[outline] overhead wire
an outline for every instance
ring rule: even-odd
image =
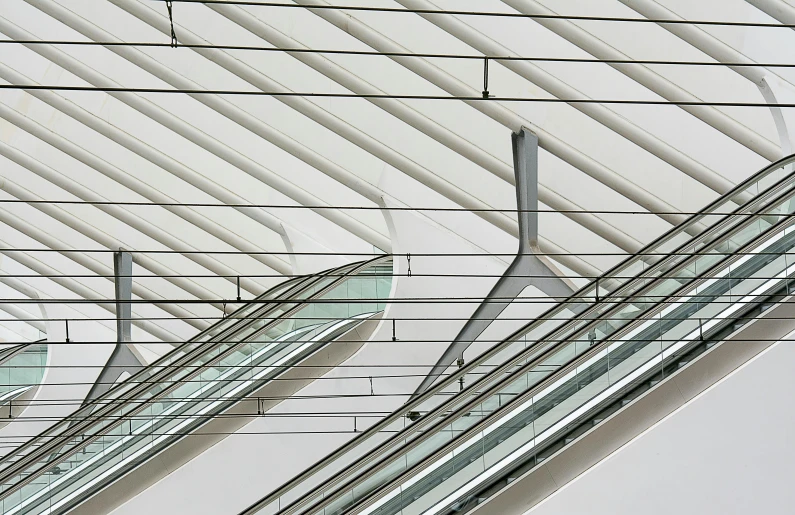
[[[389,322],[452,322],[474,320],[493,320],[489,318],[461,317],[437,317],[429,318],[407,317],[399,318],[384,318],[380,319]],[[495,319],[496,323],[507,322],[552,321],[568,321],[572,319],[564,317],[527,316],[523,317],[513,317],[509,316]],[[439,340],[429,339],[416,340],[401,338],[394,340],[381,340],[374,338],[366,341],[377,343],[423,343],[450,342],[446,339]],[[203,320],[219,322],[225,320],[253,320],[271,321],[280,319],[265,317],[261,318],[211,317],[202,317]],[[0,319],[0,322],[15,322],[24,323],[28,321],[63,323],[64,319],[52,319],[32,318],[30,319]],[[137,340],[129,342],[136,344],[179,346],[187,343],[164,342],[159,340]],[[118,319],[104,318],[69,318],[69,323],[103,322],[114,322]],[[136,317],[128,320],[157,321],[180,320],[172,318],[160,317]],[[747,321],[756,319],[754,317],[736,316],[729,316],[724,320]],[[87,345],[98,345],[115,344],[115,341],[83,342]],[[7,341],[2,344],[13,345],[20,345],[30,343],[26,341]],[[640,316],[632,320],[639,321],[658,320],[654,317]],[[324,320],[328,321],[344,321],[350,319],[343,317],[332,317]],[[766,320],[791,320],[791,317],[765,317]],[[478,339],[477,342],[492,343],[498,343],[503,340]],[[580,320],[591,322],[601,320],[597,317],[592,318],[584,317]],[[691,318],[668,317],[667,320],[691,320]],[[306,318],[291,318],[291,320],[301,321],[310,320]],[[550,299],[550,303],[558,304],[554,299]],[[351,342],[360,343],[356,340],[345,340]],[[50,344],[59,344],[62,342],[50,342]]]
[[[110,87],[47,85],[33,84],[29,85],[19,84],[0,84],[0,90],[87,92],[120,93],[153,94],[173,94],[196,95],[272,97],[332,98],[408,100],[431,101],[464,101],[536,103],[589,104],[659,106],[682,106],[689,107],[696,106],[762,108],[768,109],[772,107],[787,108],[795,108],[795,103],[780,102],[776,103],[708,101],[635,100],[576,98],[489,96],[485,98],[481,96],[391,94],[372,94],[329,92],[310,92],[247,90],[225,90],[137,87]]]
[[[606,252],[533,252],[537,256],[561,256],[576,255],[590,257],[609,256],[634,257],[664,257],[669,256],[690,257],[706,255],[723,255],[719,252],[700,251],[672,253],[658,252],[639,252],[631,254],[624,252]],[[405,258],[408,254],[386,254],[374,252],[300,252],[278,251],[261,251],[265,253],[279,255],[314,256],[361,257],[367,258],[384,257]],[[446,258],[469,257],[515,257],[517,253],[483,252],[460,252],[456,253],[440,252],[411,252],[410,257]],[[109,253],[118,252],[111,249],[93,249],[25,248],[0,248],[0,252],[5,253],[23,252],[64,253],[76,252],[83,253]],[[188,254],[192,253],[226,255],[255,254],[238,251],[217,250],[199,251],[186,251],[167,249],[129,250],[124,251],[133,254]],[[779,253],[762,251],[738,251],[724,254],[727,255],[783,255]],[[369,274],[365,277],[389,277],[394,274]],[[139,278],[160,277],[156,275],[140,275]],[[224,278],[237,277],[237,275],[223,275]]]
[[[776,28],[795,28],[795,25],[776,22],[747,22],[704,20],[682,20],[597,16],[584,16],[553,14],[528,14],[516,12],[481,11],[466,10],[436,9],[394,8],[387,7],[348,5],[313,5],[309,6],[282,2],[270,2],[251,0],[173,0],[174,3],[195,4],[207,4],[236,5],[253,7],[296,8],[309,11],[318,10],[352,11],[411,14],[425,14],[463,16],[473,16],[532,19],[544,19],[578,21],[645,23],[660,24],[747,27]],[[152,0],[162,3],[166,0]]]
[[[180,207],[227,208],[286,209],[290,210],[301,209],[318,210],[327,209],[364,211],[427,212],[454,212],[471,213],[475,212],[561,214],[643,215],[654,215],[715,216],[728,215],[744,217],[761,216],[775,216],[785,218],[794,218],[795,214],[772,210],[768,211],[739,212],[727,211],[699,210],[666,211],[644,210],[588,209],[580,209],[564,210],[545,208],[532,209],[500,208],[429,207],[389,206],[384,207],[359,205],[320,206],[289,204],[225,204],[201,202],[102,201],[91,201],[67,199],[59,200],[44,199],[32,201],[17,199],[0,198],[0,204],[43,204],[66,205],[110,205],[144,207]]]
[[[608,21],[666,23],[679,24],[684,23],[706,25],[713,25],[767,27],[790,27],[786,25],[776,24],[682,20],[659,20],[624,18],[568,16],[553,15],[527,15],[519,13],[493,13],[473,11],[450,11],[420,10],[381,8],[357,6],[318,6],[308,7],[292,4],[285,4],[273,2],[193,0],[172,0],[176,2],[191,3],[221,3],[254,6],[283,7],[299,7],[307,9],[333,9],[386,12],[403,12],[425,14],[440,14],[490,16],[505,16],[527,18],[551,18],[584,21]],[[795,107],[795,104],[764,104],[748,103],[670,102],[624,101],[614,100],[549,99],[515,98],[508,97],[502,98],[496,97],[488,100],[505,101],[544,102],[563,102],[567,103],[578,102],[601,103],[631,103],[655,105],[659,104],[670,105],[700,105],[750,107]],[[137,88],[85,88],[75,89],[75,87],[51,86],[32,87],[21,85],[0,85],[1,89],[39,89],[85,91],[117,91],[151,93],[180,93],[195,94],[199,93],[214,94],[238,94],[285,95],[282,93],[235,91],[175,90]],[[526,60],[568,62],[582,62],[636,64],[670,64],[720,66],[731,66],[731,64],[721,63],[710,63],[658,61],[601,60],[585,59],[580,60],[557,58],[534,58],[508,57],[504,60]],[[290,96],[322,96],[369,98],[423,99],[434,100],[448,99],[467,100],[484,100],[479,97],[447,97],[396,95],[358,95],[323,93],[291,93]],[[409,56],[426,57],[439,57],[469,59],[483,59],[483,56],[446,56],[442,54],[413,54]],[[616,212],[586,211],[575,211],[581,213],[622,214],[653,214],[647,211],[629,212]],[[357,299],[362,302],[390,302],[394,300],[408,300],[425,301],[429,299]],[[746,66],[791,67],[795,65],[782,63],[774,64],[746,64]],[[206,46],[207,47],[239,50],[244,49],[254,49],[239,47],[235,48],[221,45],[192,45],[196,47]],[[413,273],[417,277],[437,276],[464,277],[464,275],[421,274]],[[126,45],[153,46],[174,46],[167,44],[140,44],[122,43]],[[376,378],[385,377],[421,377],[418,375],[397,375],[393,376],[367,376]],[[83,299],[92,302],[116,302],[116,299],[99,300]],[[371,52],[357,52],[364,55],[388,55],[384,53]],[[89,44],[89,42],[57,42],[54,44]],[[270,50],[286,52],[298,51],[298,49],[267,49]],[[326,51],[326,53],[341,53],[355,54],[351,51]],[[473,274],[466,277],[498,277],[493,275],[479,275]],[[156,278],[159,276],[136,276],[140,279]],[[626,255],[625,253],[609,254],[605,253],[593,254],[594,255]],[[484,300],[480,297],[463,298],[463,300]],[[223,206],[216,204],[207,204],[201,207],[218,207]],[[350,396],[325,396],[321,398],[341,398]],[[280,206],[278,207],[292,208],[296,207],[307,208],[307,206]],[[108,43],[90,42],[92,44],[108,46]],[[623,297],[608,297],[605,301],[619,299]],[[148,203],[137,203],[134,205],[159,205]],[[517,210],[496,210],[492,211],[517,212]],[[283,299],[282,302],[294,302],[294,299]],[[366,377],[350,377],[345,379],[363,379]],[[302,398],[296,396],[283,397],[291,399]],[[41,251],[45,249],[33,249],[27,251]],[[45,42],[34,42],[38,44],[52,44]],[[113,203],[109,204],[127,205],[127,203]],[[431,209],[435,211],[443,211],[447,209]],[[560,212],[562,211],[537,211],[539,212]],[[60,299],[45,299],[49,301],[57,301]],[[543,297],[547,302],[552,301],[547,297]],[[42,299],[36,299],[35,302],[41,303]],[[238,207],[259,207],[246,205]],[[324,302],[321,300],[314,300],[310,302]],[[501,60],[496,55],[493,60]],[[397,273],[390,276],[403,276]],[[174,204],[187,206],[193,204]],[[344,255],[352,255],[347,253],[336,253]],[[432,341],[422,340],[427,343],[433,343]],[[384,209],[378,207],[366,209]],[[58,252],[63,252],[56,249],[49,249]],[[448,301],[451,299],[434,299]],[[307,434],[303,432],[291,434]],[[230,434],[228,433],[211,433],[215,434]],[[175,253],[182,253],[177,251],[169,251]],[[258,432],[254,434],[269,434]],[[74,252],[81,252],[75,248]],[[97,252],[93,250],[83,252]],[[421,209],[408,208],[415,210],[423,210]],[[505,254],[510,257],[514,254]],[[273,303],[272,299],[266,302]],[[176,319],[170,316],[169,320]],[[351,302],[349,299],[343,302]],[[557,254],[546,254],[551,256]],[[181,277],[192,277],[187,275]],[[405,394],[394,394],[403,396]],[[238,432],[235,434],[246,434]],[[684,214],[678,212],[674,214]],[[422,254],[412,254],[418,256]],[[276,434],[286,434],[281,432]],[[368,397],[373,395],[364,395]],[[76,299],[68,299],[72,301]]]
[[[519,61],[588,64],[666,65],[677,66],[734,67],[794,68],[795,63],[743,62],[697,61],[628,59],[570,58],[532,56],[455,54],[411,52],[388,52],[359,50],[298,48],[218,44],[191,44],[179,43],[178,47],[194,49],[250,51],[284,53],[384,57],[402,57],[432,59],[474,60],[480,63],[486,58],[492,61]],[[87,41],[65,40],[0,40],[0,44],[74,46],[125,47],[150,48],[173,48],[172,43],[151,42]]]
[[[358,299],[354,301],[347,299],[317,299],[310,301],[298,298],[271,301],[253,299],[246,301],[233,301],[223,298],[209,300],[199,299],[133,299],[123,301],[133,305],[195,304],[225,303],[229,304],[281,304],[309,306],[315,304],[344,304],[405,304],[416,305],[439,304],[479,304],[485,301],[497,303],[506,302],[517,305],[526,304],[546,304],[557,301],[548,296],[498,297],[476,296],[466,296],[464,297],[401,297]],[[115,298],[95,298],[91,299],[65,298],[44,298],[42,299],[14,299],[0,300],[0,304],[4,302],[12,302],[18,304],[115,304],[119,301]],[[671,297],[664,295],[647,295],[643,294],[642,298],[658,300],[660,304],[677,304],[684,300],[712,299],[710,294]],[[768,304],[768,301],[709,300],[710,304]],[[628,295],[601,297],[602,302],[616,301],[634,299],[637,295]],[[577,300],[591,301],[595,298],[591,295],[580,297],[569,297],[572,302]],[[781,303],[795,303],[794,299],[777,301]],[[726,297],[741,297],[740,293],[732,296],[726,293]],[[180,320],[176,317],[172,320]]]
[[[450,339],[423,338],[419,339],[410,338],[384,339],[375,338],[364,340],[358,340],[354,338],[340,342],[332,341],[324,343],[324,345],[332,345],[363,344],[367,343],[408,345],[409,344],[450,344]],[[88,341],[70,342],[56,341],[48,343],[48,345],[83,345],[87,346],[100,345],[116,345],[117,341]],[[163,345],[177,349],[190,344],[191,342],[178,343],[175,347],[173,343],[160,341],[135,340],[126,343],[142,345]],[[502,339],[483,338],[474,341],[479,344],[498,344],[506,341]],[[742,322],[757,320],[753,317],[727,317],[723,320]],[[659,321],[659,318],[650,316],[634,318],[632,322]],[[239,368],[246,369],[251,367],[256,368],[260,365],[224,365],[224,368],[234,369]],[[544,338],[545,342],[560,343],[570,341],[569,339]],[[512,321],[535,321],[535,319],[496,319],[496,323]],[[39,365],[22,366],[14,365],[10,368],[25,368],[38,369],[47,367]],[[99,366],[87,365],[65,366],[65,368],[103,368]],[[244,346],[256,346],[256,342],[230,342]],[[790,320],[792,318],[782,317],[765,317],[765,320]],[[695,320],[691,318],[666,318],[666,320],[677,321]],[[170,366],[150,366],[152,370],[163,368],[174,368]],[[91,320],[70,319],[69,322],[90,322]],[[303,368],[297,364],[292,366],[284,366],[284,369]],[[766,339],[745,339],[742,341],[771,341]],[[597,322],[602,319],[581,319],[585,322]],[[679,340],[658,339],[654,341],[675,342]],[[617,342],[630,341],[619,338],[610,340]],[[539,321],[555,321],[560,319],[539,319]],[[30,342],[14,342],[15,345],[25,344]],[[361,365],[365,368],[373,367],[377,365]],[[392,364],[382,365],[387,368],[392,367]],[[0,370],[9,367],[0,366]],[[63,322],[63,320],[56,320],[53,322]],[[432,365],[416,365],[424,367]],[[185,368],[193,368],[191,365]],[[407,321],[399,319],[397,321]]]
[[[42,278],[46,279],[67,277],[74,278],[88,279],[92,278],[101,279],[131,278],[140,280],[153,279],[162,279],[172,277],[213,279],[225,279],[237,277],[233,276],[218,277],[204,274],[189,274],[169,276],[147,275],[140,276],[130,275],[53,274],[46,274],[38,275],[34,274],[6,275],[0,274],[0,279],[5,277],[18,279],[29,278]],[[527,274],[519,273],[494,274],[486,273],[423,273],[413,272],[409,274],[406,272],[368,276],[368,278],[425,277],[458,278],[497,278],[501,277],[520,278],[535,278],[539,279],[548,278],[548,275]],[[680,280],[683,276],[671,275],[631,275],[589,276],[561,274],[557,276],[563,279],[584,279],[593,280],[598,278],[611,279],[623,279],[627,280],[638,279],[671,279]],[[272,274],[242,274],[238,277],[255,279],[274,278],[281,277],[286,280],[292,278],[300,278],[304,275],[290,275],[280,276]],[[731,277],[739,279],[774,279],[777,277],[753,276],[736,276]],[[326,274],[325,277],[347,277],[343,274]],[[752,255],[779,255],[772,252],[767,254],[756,253]],[[795,252],[792,256],[795,263]]]

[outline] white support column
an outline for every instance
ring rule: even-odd
[[[85,398],[84,403],[88,402],[102,396],[121,379],[124,374],[131,376],[143,368],[142,360],[132,351],[131,340],[131,323],[132,317],[131,300],[133,281],[132,255],[121,249],[113,253],[114,263],[114,277],[116,301],[116,345],[95,382]]]

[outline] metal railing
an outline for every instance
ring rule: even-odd
[[[345,483],[365,471],[381,457],[399,451],[420,434],[431,430],[432,423],[446,416],[487,387],[490,378],[504,376],[526,362],[527,349],[544,340],[551,346],[557,343],[575,328],[588,324],[586,340],[588,344],[605,334],[596,323],[618,299],[641,294],[658,278],[672,276],[683,261],[702,253],[727,230],[736,226],[769,204],[772,199],[793,187],[795,183],[791,172],[795,156],[791,156],[765,168],[705,208],[702,212],[676,227],[583,288],[564,303],[552,309],[473,361],[409,402],[400,409],[243,512],[247,515],[258,513],[302,513],[302,509],[328,497]],[[694,273],[685,273],[679,280],[680,284],[692,280]],[[620,328],[624,324],[616,322],[606,326],[607,330]],[[565,321],[576,311],[582,311],[570,322]],[[669,294],[661,289],[656,295]]]

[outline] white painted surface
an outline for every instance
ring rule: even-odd
[[[233,513],[243,509],[309,466],[355,435],[353,416],[341,415],[317,419],[306,417],[264,418],[255,420],[114,511],[114,515],[190,513],[195,515]],[[368,344],[341,367],[299,392],[296,396],[318,396],[314,399],[293,399],[279,405],[268,413],[347,412],[378,412],[383,416],[400,406],[406,399],[405,392],[413,391],[420,380],[475,308],[475,304],[459,303],[414,304],[398,303],[388,309],[383,318],[396,318],[397,342],[392,342],[392,323],[384,322]],[[406,253],[428,252],[471,253],[478,249],[461,241],[459,237],[422,216],[406,211],[393,211],[391,216],[397,261],[397,274],[407,273]],[[462,280],[454,277],[428,277],[424,275],[452,272],[444,259],[414,256],[411,261],[412,277],[398,277],[393,295],[398,298],[431,297],[470,297],[486,294],[496,278]],[[499,275],[507,265],[495,258],[479,256],[462,259],[455,271]],[[520,322],[504,322],[489,333],[492,338],[502,338]],[[356,428],[361,431],[378,419],[371,417],[357,417]],[[334,395],[363,396],[333,399],[327,398]],[[291,431],[306,432],[298,435],[274,434]],[[377,377],[385,375],[417,375],[413,377]],[[397,205],[392,199],[384,199],[387,206]],[[373,376],[372,397],[369,376]]]
[[[323,419],[265,419],[256,421],[120,509],[116,513],[230,513],[252,501],[352,436],[350,417]],[[572,147],[586,159],[651,192],[682,211],[699,209],[716,195],[681,172],[565,103],[502,103],[514,117],[528,119]],[[426,211],[427,220],[401,213],[392,224],[376,209],[349,212],[372,230],[389,235],[403,271],[407,252],[415,254],[411,267],[415,273],[499,274],[506,264],[487,256],[449,260],[415,257],[428,252],[512,253],[516,239],[471,213]],[[323,109],[473,197],[496,208],[512,209],[516,200],[511,186],[469,159],[364,100],[313,99]],[[231,97],[227,100],[354,174],[356,178],[394,198],[391,205],[452,209],[458,205],[341,136],[270,97]],[[432,321],[398,321],[398,343],[392,343],[388,324],[349,364],[396,366],[340,369],[302,394],[370,393],[369,380],[343,377],[406,373],[401,364],[430,365],[464,320],[439,320],[469,316],[475,304],[397,305],[388,314],[398,319],[422,316]],[[148,100],[242,155],[330,204],[373,207],[361,194],[185,95],[148,95]],[[65,98],[254,204],[295,204],[283,194],[105,93],[62,93]],[[766,159],[676,107],[610,106],[613,111],[731,181],[739,181],[766,164]],[[152,163],[30,95],[17,91],[2,91],[0,101],[180,202],[210,202],[214,199]],[[405,102],[425,116],[469,140],[507,167],[511,161],[509,129],[463,102]],[[541,183],[586,210],[640,210],[639,206],[546,149],[539,154]],[[705,55],[661,28],[647,24],[592,24],[582,25],[595,36],[637,59],[706,60]],[[140,201],[141,197],[6,121],[0,121],[0,140],[113,200]],[[481,17],[467,20],[474,28],[523,55],[589,57],[588,53],[533,21]],[[275,209],[273,214],[286,222],[293,250],[362,253],[373,247],[310,209]],[[355,13],[355,17],[400,44],[418,52],[474,53],[472,48],[414,15]],[[368,50],[368,46],[303,9],[250,9],[245,9],[308,47]],[[720,101],[761,101],[755,86],[727,68],[656,67],[655,71],[702,99]],[[541,63],[540,67],[593,98],[658,99],[650,91],[608,66]],[[333,60],[362,80],[391,93],[437,95],[440,88],[389,59],[333,56]],[[345,91],[342,87],[284,53],[238,52],[232,55],[296,91]],[[795,31],[709,26],[706,30],[758,61],[787,61],[795,44]],[[613,245],[558,213],[541,214],[541,235],[568,251],[589,253],[585,261],[604,270],[621,256],[596,256],[592,253],[618,251]],[[187,49],[152,49],[145,52],[164,65],[209,89],[243,89],[249,85]],[[176,22],[217,44],[264,45],[263,40],[200,5],[177,4]],[[123,40],[164,41],[161,34],[107,2],[57,1]],[[125,85],[161,87],[164,82],[103,48],[62,48],[88,66]],[[472,297],[486,293],[495,279],[417,277],[400,279],[397,296]],[[6,44],[0,62],[44,85],[72,85],[85,83],[53,62],[25,48]],[[72,29],[23,0],[4,0],[0,16],[41,38],[80,39]],[[771,21],[743,0],[666,0],[662,3],[684,17]],[[207,208],[200,211],[265,251],[281,252],[287,247],[279,234],[230,209]],[[135,250],[163,250],[162,244],[88,205],[67,210]],[[204,250],[229,251],[230,247],[188,223],[156,208],[139,208],[136,215]],[[285,402],[280,411],[374,410],[385,414],[406,399],[396,396],[334,402],[323,400]],[[5,204],[1,207],[79,248],[101,249],[96,242],[29,206]],[[547,92],[496,63],[491,68],[491,92],[500,96],[549,97]],[[635,13],[615,0],[541,1],[564,14],[632,17]],[[2,157],[0,174],[48,199],[73,198],[63,190]],[[603,215],[607,221],[639,240],[648,241],[670,226],[655,216]],[[764,139],[778,144],[777,132],[767,109],[728,109],[723,110]],[[500,322],[484,333],[483,340],[497,340],[547,306],[527,303],[510,306]],[[474,89],[482,86],[481,62],[437,60],[433,64]],[[267,275],[271,271],[247,256],[217,255],[217,259],[241,275]],[[157,254],[151,259],[180,273],[206,275],[208,270],[178,254]],[[437,0],[445,8],[511,11],[500,0]],[[221,299],[235,297],[234,282],[205,276],[194,281]],[[375,379],[373,391],[405,394],[421,379]],[[166,298],[191,298],[177,286],[142,275],[135,278]],[[338,264],[339,260],[307,255],[292,262],[298,272],[314,271]],[[78,275],[86,271],[55,253],[37,255],[60,273]],[[79,364],[104,362],[101,344],[63,355]],[[73,297],[46,278],[25,279],[46,297]],[[343,434],[254,435],[250,433],[318,428],[349,431]],[[32,240],[0,224],[0,234],[15,248],[31,248]],[[791,92],[795,71],[775,69],[782,79],[782,102]],[[110,297],[112,283],[90,277],[79,281]],[[148,360],[163,352],[163,347],[141,332],[133,339],[148,342]],[[136,316],[164,316],[159,307],[135,305]],[[221,312],[208,306],[188,305],[198,316],[215,317]],[[162,323],[186,338],[194,333],[181,322]],[[95,306],[81,305],[73,309],[88,316],[107,316]],[[112,330],[103,329],[91,337],[113,341]],[[355,1],[363,5],[398,5],[392,2]],[[281,278],[258,279],[264,289]],[[611,492],[621,496],[621,485],[611,485]],[[164,6],[144,3],[164,14]],[[73,395],[52,391],[53,398]],[[359,429],[373,421],[359,419]],[[539,295],[530,287],[525,296]]]
[[[22,412],[21,416],[0,429],[0,442],[7,445],[0,445],[0,455],[4,455],[13,449],[8,443],[21,444],[38,434],[79,408],[82,401],[101,371],[115,345],[115,331],[97,322],[71,319],[69,329],[70,342],[66,343],[65,324],[56,317],[66,318],[74,312],[63,306],[54,304],[48,307],[48,313],[57,320],[47,323],[48,340],[49,344],[47,360],[47,368],[40,387],[34,396],[29,407]]]
[[[794,434],[795,416],[791,400],[795,382],[791,369],[795,354],[795,348],[790,341],[783,340],[732,374],[529,511],[533,515],[592,514],[627,515],[641,513],[651,515],[720,513],[726,515],[757,513],[792,513],[795,505],[795,491],[792,486],[795,458]]]

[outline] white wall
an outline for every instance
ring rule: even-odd
[[[383,317],[396,319],[397,342],[391,341],[392,323],[384,322],[364,348],[335,370],[302,390],[293,398],[282,403],[268,412],[287,416],[258,418],[115,510],[114,515],[190,513],[194,515],[213,515],[239,512],[356,435],[351,412],[374,414],[356,418],[356,428],[361,431],[403,404],[419,382],[474,310],[476,304],[458,303],[395,303],[388,308]],[[416,213],[397,211],[391,213],[392,237],[398,257],[397,274],[406,273],[406,253],[412,253],[412,277],[399,277],[392,295],[396,298],[448,297],[453,298],[484,296],[508,264],[492,257],[476,256],[457,259],[453,267],[446,259],[415,255],[422,252],[472,253],[476,249],[461,241],[460,237]],[[490,330],[487,338],[502,339],[521,322],[506,320]],[[508,311],[509,316],[531,316],[530,310],[542,310],[548,307],[545,303]],[[488,278],[428,277],[441,273],[492,274]],[[321,418],[296,415],[302,413],[330,413],[339,415]],[[387,206],[397,205],[392,199],[386,199]]]
[[[795,446],[793,442],[795,419],[792,401],[795,379],[791,367],[795,360],[795,348],[790,341],[781,341],[692,401],[529,511],[534,515],[611,514],[681,515],[715,513],[724,515],[758,513],[793,513],[795,509],[795,490],[791,487],[795,473]]]

